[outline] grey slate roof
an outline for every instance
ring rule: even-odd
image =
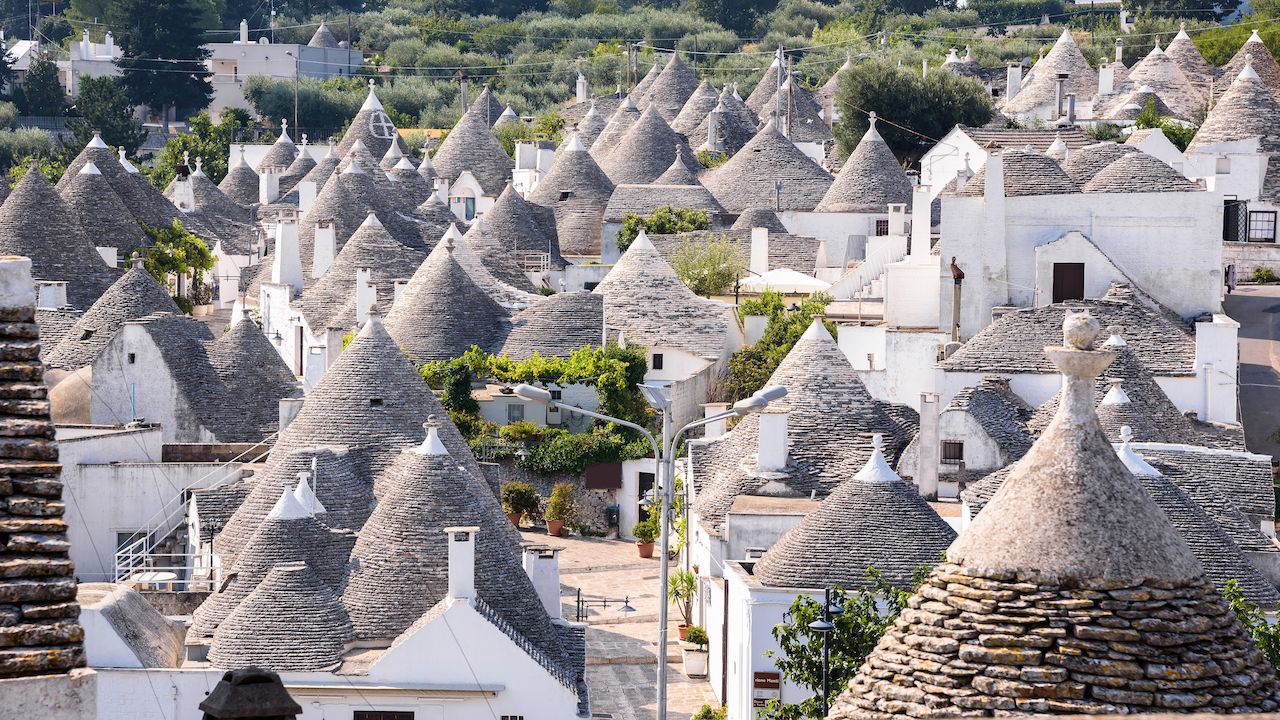
[[[411,203],[413,208],[417,208],[425,202],[432,196],[434,189],[430,181],[422,175],[405,160],[402,165],[395,167],[386,173],[396,184],[396,188],[407,203]]]
[[[470,171],[479,183],[485,195],[497,197],[511,177],[514,164],[481,116],[473,111],[468,111],[459,120],[439,148],[433,158],[433,163],[439,177],[447,178],[452,184],[463,171]]]
[[[779,79],[783,72],[780,61],[776,57],[745,100],[745,105],[758,115],[764,114],[763,108],[767,100],[772,97],[785,78]]]
[[[260,179],[257,173],[244,161],[242,153],[240,158],[228,171],[218,186],[228,197],[238,204],[247,207],[260,202]]]
[[[278,168],[281,172],[292,164],[298,153],[297,147],[284,129],[255,168],[260,173],[269,168]]]
[[[251,489],[249,483],[242,479],[222,485],[206,488],[192,489],[192,500],[200,521],[200,542],[205,543],[212,543],[215,537],[223,528],[247,497]]]
[[[499,239],[490,233],[487,223],[482,218],[472,224],[459,244],[468,246],[461,252],[467,252],[473,257],[479,259],[487,274],[508,287],[517,291],[531,294],[536,292],[532,282],[519,266],[510,239]],[[469,272],[478,285],[486,289],[492,297],[506,304],[502,298],[506,297],[505,288],[498,292],[484,282],[485,278],[477,278],[465,261],[458,259]]]
[[[260,584],[218,628],[207,658],[214,667],[235,668],[254,666],[275,671],[317,671],[334,669],[338,666],[347,641],[351,635],[351,623],[338,598],[304,562],[277,565]]]
[[[234,402],[235,406],[231,408],[234,421],[218,436],[240,442],[256,441],[277,432],[279,417],[279,399],[287,397],[301,397],[301,391],[297,379],[256,323],[246,318],[231,327],[206,348],[207,355],[224,387],[225,401]]]
[[[626,97],[622,101],[603,129],[599,132],[590,146],[589,151],[598,163],[603,165],[608,156],[616,146],[620,144],[628,129],[639,120],[641,113],[632,102],[631,97]]]
[[[319,48],[326,48],[335,49],[340,47],[340,44],[329,29],[325,21],[322,20],[319,26],[311,38],[308,42],[308,47]]]
[[[326,527],[336,530],[358,531],[367,519],[374,505],[372,482],[366,469],[362,465],[366,452],[337,446],[312,446],[289,451],[273,451],[264,467],[245,481],[247,492],[215,538],[213,548],[227,570],[234,568],[241,554],[255,537],[283,492],[293,492],[301,472],[312,473],[316,496],[327,511],[321,519]]]
[[[49,368],[76,369],[91,364],[111,341],[126,321],[161,312],[177,314],[181,312],[167,291],[141,267],[134,267],[121,276],[91,307],[78,317],[56,344],[50,343],[44,359]]]
[[[459,221],[455,215],[434,192],[420,205],[414,211],[411,216],[418,222],[420,231],[421,247],[426,250],[433,249],[435,245],[452,224]]]
[[[329,220],[334,221],[336,246],[339,251],[366,219],[370,212],[378,213],[379,217],[390,217],[395,210],[388,207],[387,199],[374,183],[367,172],[357,170],[334,173],[317,195],[315,202],[299,224],[299,255],[305,275],[310,278],[314,260],[314,239],[316,223]],[[402,243],[406,237],[397,237]]]
[[[826,328],[816,323],[809,328],[775,370],[766,385],[782,385],[788,389],[788,395],[770,404],[770,412],[787,412],[789,454],[784,483],[794,496],[826,496],[848,480],[873,454],[872,435],[882,433],[890,461],[894,462],[915,433],[915,428],[897,420],[886,411],[887,404],[874,400]],[[708,443],[693,459],[695,478],[701,476],[693,508],[711,533],[719,534],[724,517],[738,496],[757,492],[771,479],[754,471],[760,424],[757,413],[744,418],[726,434]]]
[[[1251,63],[1254,70],[1259,76],[1263,85],[1273,94],[1280,93],[1280,66],[1255,29],[1251,35],[1227,63],[1218,70],[1218,82],[1215,86],[1215,95],[1222,93],[1228,88],[1228,83],[1238,76],[1245,66]]]
[[[623,330],[627,343],[647,347],[673,347],[708,360],[718,361],[725,353],[729,340],[730,311],[726,306],[697,296],[680,280],[667,262],[663,260],[647,237],[638,237],[630,246],[593,292],[604,296],[605,323]]]
[[[468,112],[476,113],[485,122],[486,126],[491,127],[496,124],[505,109],[491,91],[490,87],[486,85],[468,108]]]
[[[352,554],[352,570],[342,594],[343,604],[351,615],[357,639],[393,640],[447,595],[448,558],[446,527],[475,526],[475,582],[477,594],[535,646],[562,665],[567,657],[521,563],[520,550],[509,533],[510,525],[496,502],[487,502],[482,498],[489,492],[481,479],[461,469],[449,453],[434,454],[429,438],[423,447],[403,450],[387,472],[381,500],[361,532]]]
[[[779,129],[786,128],[789,114],[790,129],[787,137],[794,142],[825,142],[834,139],[831,130],[822,116],[822,108],[811,92],[790,79],[761,107],[761,116],[765,118],[773,117]]]
[[[889,469],[878,448],[861,471],[835,488],[828,497],[776,542],[754,566],[753,573],[762,584],[774,587],[813,588],[839,587],[849,589],[873,586],[866,570],[874,567],[894,587],[911,587],[914,575],[922,568],[933,568],[957,534],[915,490]]]
[[[673,53],[667,64],[644,93],[640,103],[642,110],[653,106],[665,122],[670,123],[677,117],[685,104],[698,88],[699,84],[697,76],[680,58],[678,53]]]
[[[614,190],[614,185],[581,143],[575,143],[571,137],[567,145],[557,150],[552,166],[540,181],[528,198],[530,202],[553,209],[556,223],[556,232],[563,252],[573,255],[598,255],[600,251],[600,235],[604,211]]]
[[[887,212],[887,205],[891,203],[912,203],[912,185],[901,166],[876,129],[873,115],[870,126],[844,164],[823,199],[815,209],[820,212]]]
[[[719,94],[708,80],[704,79],[685,103],[675,117],[669,124],[674,131],[683,136],[688,140],[693,140],[692,136],[706,117],[718,104]]]
[[[1002,154],[1006,197],[1015,197],[1078,193],[1080,190],[1063,171],[1058,162],[1040,152],[1020,150],[1005,150]],[[955,195],[961,197],[982,197],[985,192],[985,176],[989,165],[984,165]]]
[[[607,124],[607,119],[596,109],[594,99],[590,108],[584,116],[575,123],[575,132],[582,143],[586,148],[590,148]],[[566,137],[565,142],[570,138]]]
[[[1158,158],[1140,151],[1135,153],[1129,153],[1111,163],[1095,175],[1082,190],[1088,193],[1151,193],[1174,192],[1196,192],[1201,190],[1200,186]]]
[[[1112,377],[1109,381],[1113,389],[1108,391],[1096,409],[1099,421],[1108,439],[1113,442],[1120,442],[1124,434],[1124,428],[1128,427],[1133,440],[1147,442],[1163,442],[1165,438],[1163,433],[1146,413],[1142,407],[1132,401],[1123,387],[1123,379]]]
[[[1203,96],[1208,96],[1211,83],[1216,79],[1217,69],[1205,60],[1186,33],[1182,28],[1165,49],[1165,53],[1169,56],[1192,84]]]
[[[1187,445],[1144,443],[1135,442],[1131,446],[1144,458],[1187,492],[1197,498],[1213,493],[1221,494],[1238,510],[1252,517],[1273,519],[1275,512],[1275,493],[1271,477],[1271,465],[1268,456]]]
[[[702,182],[728,211],[740,211],[751,207],[788,210],[811,210],[818,205],[833,182],[833,177],[802,152],[778,131],[772,122],[767,122],[755,137],[725,163],[703,175]],[[777,180],[783,181],[780,192],[774,191]]]
[[[1010,389],[1008,379],[995,376],[985,376],[978,385],[967,387],[954,396],[943,412],[960,411],[968,413],[979,423],[997,445],[1011,458],[1021,458],[1030,448],[1035,438],[1027,425],[1034,411],[1025,401]]]
[[[733,93],[727,86],[720,94],[717,108],[724,108],[717,114],[717,135],[719,143],[730,154],[734,153],[750,142],[759,129],[760,121],[747,105]],[[688,137],[690,145],[698,149],[703,149],[709,145],[710,123],[710,112],[701,121],[695,131]]]
[[[32,279],[67,281],[67,297],[69,305],[82,309],[89,308],[119,276],[120,272],[107,266],[75,215],[40,172],[27,172],[0,208],[0,254],[27,256],[32,260]]]
[[[508,313],[473,281],[453,257],[453,240],[439,243],[412,278],[386,318],[386,328],[403,352],[415,363],[454,359],[462,355],[475,344],[488,353],[498,352],[510,326]]]
[[[135,169],[126,169],[117,156],[97,137],[89,143],[71,163],[56,187],[61,191],[88,162],[93,162],[134,217],[152,227],[168,227],[180,214],[174,206],[161,195],[159,191]]]
[[[700,186],[700,182],[683,157],[677,154],[670,166],[654,181],[654,185],[677,185]],[[700,165],[696,164],[692,167],[700,168]]]
[[[148,246],[149,242],[137,220],[94,164],[88,163],[64,186],[59,189],[59,193],[82,227],[91,231],[94,245],[117,248],[119,257],[127,259],[132,253]]]
[[[1158,93],[1146,84],[1129,93],[1117,97],[1116,102],[1108,108],[1099,108],[1105,118],[1112,120],[1124,120],[1134,122],[1139,118],[1149,104],[1153,104],[1154,111],[1161,117],[1183,117],[1171,108]]]
[[[1062,322],[1068,308],[1085,308],[1106,327],[1119,326],[1126,341],[1144,366],[1154,375],[1171,376],[1191,374],[1195,356],[1194,338],[1190,327],[1175,316],[1149,308],[1126,285],[1114,284],[1103,298],[1080,300],[1007,313],[974,336],[949,358],[938,364],[947,372],[1007,373],[1055,373],[1054,367],[1043,358],[1042,349],[1059,337]]]
[[[687,166],[698,166],[697,160],[687,142],[669,127],[653,104],[643,111],[638,120],[628,128],[621,140],[601,161],[600,166],[614,184],[643,184],[655,182],[672,164],[677,157],[682,159]]]
[[[408,148],[386,113],[371,84],[369,94],[361,108],[351,122],[336,151],[339,156],[344,158],[358,140],[377,158],[381,158],[387,151],[393,141],[399,146],[402,152],[407,152]]]
[[[1058,129],[1034,129],[991,127],[972,127],[960,125],[956,127],[982,148],[1007,148],[1020,150],[1029,145],[1036,151],[1043,153],[1059,136],[1072,152],[1079,148],[1096,143],[1096,140],[1075,126]]]
[[[1175,61],[1157,46],[1130,70],[1124,84],[1127,88],[1138,89],[1144,87],[1150,87],[1168,107],[1173,116],[1190,121],[1196,121],[1206,107],[1207,87],[1202,89],[1194,86]]]
[[[44,308],[36,310],[35,319],[40,331],[40,353],[42,362],[52,350],[64,339],[83,313],[67,305],[61,308]]]
[[[511,327],[502,345],[500,353],[518,361],[527,359],[536,352],[544,357],[568,357],[583,347],[601,347],[604,329],[602,296],[586,291],[554,293],[511,317]]]
[[[641,78],[628,94],[636,102],[642,101],[650,86],[654,83],[661,72],[662,68],[656,61],[650,68],[643,78]]]
[[[550,262],[554,269],[562,269],[567,263],[561,255],[553,211],[541,205],[527,201],[509,182],[493,205],[484,213],[483,220],[487,236],[514,253],[545,253],[550,255]]]
[[[317,164],[306,150],[307,146],[304,138],[303,146],[293,161],[279,177],[279,191],[283,196],[293,189]]]
[[[1100,171],[1122,156],[1139,151],[1134,147],[1126,144],[1113,142],[1102,142],[1071,150],[1061,165],[1063,170],[1071,181],[1079,187],[1083,187]]]
[[[1055,99],[1058,74],[1067,73],[1068,77],[1065,84],[1065,93],[1075,93],[1078,98],[1094,98],[1099,90],[1097,74],[1085,58],[1070,33],[1070,29],[1065,29],[1048,54],[1033,66],[1026,76],[1019,92],[1011,98],[1005,98],[1004,112],[1029,112],[1046,103],[1052,103]]]
[[[375,474],[390,463],[400,448],[420,442],[423,436],[422,424],[428,414],[440,416],[440,436],[458,462],[478,476],[481,472],[468,446],[412,364],[401,352],[376,315],[370,319],[310,392],[297,416],[279,436],[273,452],[284,454],[296,449],[333,444],[357,448],[367,456],[367,465]]]
[[[338,253],[326,273],[315,281],[292,306],[302,314],[314,334],[327,327],[348,328],[354,327],[356,320],[354,297],[356,293],[356,272],[359,267],[372,267],[372,282],[376,285],[387,285],[396,279],[409,279],[426,258],[426,253],[416,248],[410,248],[391,237],[371,213]]]
[[[654,184],[624,184],[616,186],[603,215],[604,222],[620,223],[626,213],[648,215],[665,206],[702,210],[713,216],[724,212],[724,208],[707,189],[700,184],[688,185]]]
[[[335,153],[331,145],[327,154],[291,188],[280,198],[279,202],[297,204],[299,200],[299,194],[298,183],[305,181],[315,182],[317,195],[336,170],[340,162],[340,158]]]
[[[1240,71],[1233,75],[1225,75],[1219,80],[1220,84],[1231,83],[1209,112],[1187,148],[1189,155],[1205,145],[1257,137],[1261,139],[1261,147],[1265,150],[1279,146],[1277,127],[1280,123],[1280,105],[1275,96],[1275,90],[1265,85],[1257,73],[1258,67],[1255,63],[1252,72]]]
[[[757,208],[748,208],[740,213],[738,217],[731,226],[731,230],[749,231],[753,228],[758,227],[767,228],[771,233],[788,233],[788,231],[778,218],[776,213],[769,209]]]
[[[180,665],[183,652],[183,632],[180,624],[161,615],[138,590],[115,583],[79,583],[76,587],[76,599],[81,611],[96,610],[140,663],[142,668],[175,668]]]

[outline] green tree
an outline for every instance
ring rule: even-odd
[[[869,60],[854,65],[841,75],[835,99],[843,120],[833,128],[842,154],[848,156],[869,126],[869,112],[876,112],[884,121],[877,124],[877,130],[900,160],[915,160],[958,124],[978,126],[988,123],[994,112],[990,98],[976,81],[945,72],[933,72],[923,79],[916,73],[883,60]]]
[[[717,236],[704,241],[685,240],[675,252],[671,264],[677,275],[695,294],[706,296],[722,293],[732,288],[744,269],[744,263],[736,247],[725,237]]]
[[[250,127],[251,122],[246,112],[236,109],[223,110],[221,122],[215,125],[206,112],[189,119],[190,132],[173,136],[168,140],[158,156],[149,178],[153,185],[161,189],[165,188],[175,175],[177,166],[184,162],[184,153],[188,153],[192,163],[197,158],[202,158],[204,172],[213,183],[220,183],[227,171],[231,143],[242,139],[241,135]]]
[[[1135,127],[1142,129],[1160,129],[1165,136],[1180,150],[1185,151],[1196,133],[1197,127],[1188,125],[1176,119],[1160,116],[1157,111],[1154,99],[1149,99],[1143,111],[1135,120]]]
[[[144,269],[165,287],[173,289],[170,280],[171,276],[190,276],[193,281],[193,290],[202,284],[204,274],[214,267],[214,258],[207,244],[202,240],[185,229],[180,220],[174,220],[171,226],[154,228],[143,224],[143,229],[150,242],[144,261]],[[191,300],[185,297],[174,298],[185,311],[190,312]]]
[[[705,211],[674,207],[667,204],[646,217],[636,213],[624,213],[622,221],[622,226],[618,232],[616,240],[619,252],[626,252],[641,230],[649,234],[674,234],[684,232],[710,229],[710,219]]]
[[[128,155],[134,155],[147,136],[141,124],[133,115],[133,104],[129,99],[123,84],[118,77],[99,77],[82,77],[75,107],[78,117],[69,121],[68,125],[74,134],[76,148],[83,148],[91,139],[95,130],[100,131],[104,142],[112,146],[123,148]]]
[[[476,415],[480,413],[480,408],[471,391],[472,373],[465,364],[457,363],[448,365],[443,374],[443,394],[441,398],[442,405],[450,412]]]
[[[1271,625],[1266,615],[1258,606],[1246,598],[1237,580],[1229,580],[1225,586],[1222,594],[1244,628],[1249,633],[1272,667],[1275,673],[1280,677],[1280,625]]]
[[[830,601],[844,610],[832,616],[831,621],[835,628],[830,637],[829,685],[833,690],[832,699],[848,683],[884,633],[906,606],[907,599],[928,573],[929,568],[918,569],[912,588],[895,588],[874,567],[867,570],[870,586],[851,590],[833,588]],[[785,679],[815,693],[809,699],[795,704],[782,704],[775,700],[771,702],[762,715],[769,720],[799,720],[803,718],[821,719],[823,634],[810,629],[809,624],[823,617],[822,599],[799,594],[784,616],[783,623],[776,625],[771,632],[780,649],[766,652]]]
[[[115,0],[107,6],[106,18],[116,32],[115,39],[124,55],[115,62],[123,70],[123,82],[132,101],[161,112],[164,129],[168,133],[168,117],[171,110],[197,111],[207,106],[213,91],[209,81],[212,74],[203,64],[209,53],[203,46],[203,33],[193,31],[193,21],[201,9],[194,0]]]
[[[757,342],[734,353],[728,360],[728,373],[722,383],[724,400],[737,401],[750,395],[764,386],[777,367],[810,325],[815,315],[822,315],[832,298],[824,293],[816,293],[789,308],[782,293],[766,290],[759,298],[741,302],[738,313],[742,317],[753,315],[768,317],[765,333]],[[834,336],[836,332],[834,323],[823,321],[829,332]]]
[[[53,56],[46,52],[42,52],[33,59],[25,76],[25,91],[27,110],[29,114],[39,116],[61,116],[66,104],[66,94],[58,79],[58,70]]]

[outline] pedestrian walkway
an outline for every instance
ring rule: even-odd
[[[1239,332],[1239,405],[1248,451],[1272,455],[1280,454],[1280,362],[1280,333],[1276,330],[1280,319],[1280,285],[1250,285],[1240,287],[1224,299],[1224,311],[1241,325]]]
[[[556,538],[525,530],[524,540],[560,548],[562,616],[575,622],[578,594],[586,601],[587,682],[590,689],[593,717],[617,720],[653,720],[656,716],[656,663],[660,565],[658,559],[640,559],[634,544],[625,541],[575,537]],[[676,627],[683,621],[676,606],[670,606],[668,641],[668,715],[671,720],[686,720],[704,704],[718,705],[706,678],[689,678],[683,674]],[[634,612],[619,612],[624,599]]]

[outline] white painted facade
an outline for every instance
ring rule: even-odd
[[[121,425],[139,417],[162,428],[164,442],[216,442],[216,437],[202,425],[195,412],[180,393],[178,384],[157,346],[141,323],[126,322],[92,365],[92,396],[90,414],[91,423],[99,425]]]

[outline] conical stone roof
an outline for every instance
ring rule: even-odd
[[[662,67],[655,62],[643,78],[641,78],[628,94],[629,97],[638,102],[642,100],[648,91],[662,71]]]
[[[281,132],[279,136],[258,164],[256,170],[260,173],[269,168],[276,168],[282,171],[290,166],[296,158],[298,151],[287,131],[288,120],[281,120]]]
[[[107,266],[82,227],[76,215],[40,172],[28,171],[0,208],[0,254],[26,256],[32,260],[32,279],[67,281],[67,300],[72,307],[88,309],[119,276],[119,272]]]
[[[1021,113],[1030,112],[1047,103],[1052,104],[1056,99],[1058,74],[1064,73],[1068,74],[1064,92],[1076,94],[1077,98],[1094,98],[1099,90],[1097,74],[1084,56],[1067,27],[1047,55],[1036,63],[1025,79],[1018,93],[1005,101],[1004,109],[1006,113]]]
[[[536,293],[536,289],[517,261],[517,254],[512,247],[511,240],[500,238],[490,233],[488,223],[481,219],[469,228],[459,245],[466,245],[466,251],[479,260],[487,273],[503,284],[517,291],[528,293]],[[483,282],[476,280],[479,285],[489,290]],[[490,290],[490,295],[497,299],[498,295]]]
[[[550,208],[554,211],[557,236],[561,245],[561,251],[570,255],[599,255],[601,226],[605,208],[614,190],[614,185],[576,136],[571,136],[567,144],[558,150],[551,167],[529,196],[529,202]]]
[[[775,587],[816,588],[841,587],[848,590],[871,585],[866,569],[875,568],[895,587],[910,587],[914,576],[922,569],[934,567],[957,534],[912,487],[889,467],[882,452],[883,438],[877,434],[873,440],[875,448],[863,468],[842,484],[771,547],[754,566],[753,575],[764,585]]]
[[[341,598],[353,621],[357,639],[392,641],[448,594],[448,540],[443,528],[468,525],[480,528],[474,538],[475,585],[478,598],[487,603],[531,643],[557,660],[565,658],[558,637],[521,564],[519,547],[508,534],[510,524],[496,503],[482,502],[483,482],[463,471],[431,431],[420,446],[403,451],[386,474],[383,498],[361,532],[352,554],[352,570]]]
[[[401,160],[407,157],[404,153],[402,153],[397,145],[393,144],[388,147],[386,152],[378,163],[379,167],[385,171],[389,172],[399,164]],[[409,169],[415,169],[411,162],[409,162]]]
[[[639,120],[641,114],[629,96],[623,98],[617,109],[595,139],[590,145],[590,152],[597,162],[602,164],[615,147],[621,143],[628,130]]]
[[[318,194],[313,205],[303,217],[299,225],[299,253],[304,272],[310,277],[314,260],[315,224],[324,221],[332,221],[335,225],[335,242],[339,252],[372,211],[381,217],[390,215],[393,211],[386,206],[386,196],[381,193],[368,174],[356,164],[344,171],[333,174]]]
[[[45,356],[44,361],[49,367],[69,370],[91,365],[101,352],[114,338],[120,327],[127,321],[162,312],[177,314],[181,312],[167,291],[142,268],[140,260],[109,287],[85,313],[81,315],[58,343]]]
[[[1148,85],[1143,85],[1125,96],[1105,114],[1108,119],[1117,120],[1136,121],[1146,109],[1148,104],[1152,104],[1154,111],[1161,117],[1173,117],[1179,115]]]
[[[751,208],[742,212],[731,226],[731,230],[742,231],[749,231],[753,228],[758,227],[766,228],[772,233],[789,233],[773,211],[757,208]]]
[[[344,158],[358,139],[376,157],[382,157],[394,141],[405,153],[408,149],[375,93],[371,80],[369,94],[359,111],[353,119],[337,148],[337,154]]]
[[[815,210],[822,212],[887,212],[887,205],[891,203],[904,203],[910,205],[912,198],[912,185],[901,166],[875,127],[875,116],[873,112],[869,127],[836,176],[835,180]]]
[[[765,104],[774,94],[785,78],[780,76],[784,75],[780,59],[775,57],[772,63],[757,83],[745,100],[745,104],[757,115],[761,115]]]
[[[607,121],[596,109],[594,101],[593,100],[591,106],[583,117],[576,123],[575,134],[585,148],[589,148],[605,128]],[[562,147],[571,139],[566,137]]]
[[[680,58],[678,53],[674,53],[669,61],[644,94],[641,110],[653,106],[665,122],[669,123],[675,120],[688,100],[698,88],[699,84],[697,76]]]
[[[247,207],[258,203],[260,199],[260,179],[257,173],[245,161],[243,147],[238,158],[218,186],[225,194],[239,205]]]
[[[311,38],[308,42],[308,47],[335,49],[341,47],[339,42],[328,27],[326,22],[322,21],[319,26]]]
[[[387,466],[400,448],[420,442],[423,436],[422,424],[427,415],[434,414],[441,418],[440,436],[456,460],[479,478],[483,476],[466,442],[408,359],[401,352],[375,313],[308,395],[298,415],[280,435],[273,452],[280,453],[320,445],[341,445],[360,448],[368,457],[368,466],[374,474]]]
[[[493,205],[484,215],[483,221],[489,237],[515,253],[548,253],[553,266],[562,268],[566,263],[560,255],[553,212],[542,206],[525,200],[512,184],[508,183]]]
[[[433,163],[439,177],[446,178],[452,184],[463,171],[471,171],[486,196],[497,197],[511,177],[514,164],[480,114],[468,110],[453,128],[433,157]]]
[[[602,342],[603,314],[603,297],[594,293],[580,291],[555,293],[522,310],[512,318],[510,331],[507,335],[499,353],[517,361],[528,360],[535,352],[545,357],[568,357],[583,347],[600,347]]]
[[[1198,119],[1205,108],[1207,93],[1202,92],[1196,88],[1173,60],[1157,45],[1129,73],[1126,83],[1136,89],[1147,87],[1167,105],[1169,111],[1176,117],[1190,121]]]
[[[281,202],[295,204],[299,203],[299,184],[304,181],[314,182],[317,195],[337,169],[340,161],[334,150],[334,146],[330,145],[326,154],[320,161],[316,162],[314,167],[309,171],[281,198]]]
[[[504,111],[504,107],[493,94],[490,88],[486,85],[467,110],[474,113],[485,122],[486,127],[491,127],[495,125]]]
[[[412,166],[407,157],[402,157],[396,166],[386,173],[395,182],[398,193],[405,202],[416,208],[426,201],[433,193],[434,189],[429,181],[425,178]]]
[[[677,153],[675,158],[669,167],[659,176],[654,180],[653,185],[700,186],[698,179],[682,157]]]
[[[1218,74],[1218,81],[1215,85],[1215,94],[1223,93],[1229,86],[1228,84],[1242,72],[1246,65],[1251,65],[1264,87],[1274,95],[1280,92],[1280,66],[1255,30],[1250,37],[1225,65],[1220,68]]]
[[[759,128],[759,120],[743,101],[736,97],[727,86],[720,94],[718,105],[713,110],[716,114],[716,131],[718,144],[729,154],[735,153],[749,142],[756,134]],[[711,112],[702,120],[694,133],[688,138],[691,146],[701,149],[709,148]]]
[[[84,165],[69,182],[58,191],[83,228],[92,229],[93,243],[98,246],[117,248],[119,256],[125,258],[149,245],[149,241],[133,214],[116,193],[94,163],[90,162]]]
[[[301,388],[297,378],[257,324],[242,317],[212,343],[206,344],[206,353],[228,396],[232,398],[274,398],[301,397]],[[276,432],[279,426],[279,408],[277,402],[245,402],[232,409],[236,424],[248,430],[248,436],[266,437]]]
[[[1185,24],[1165,49],[1165,53],[1172,59],[1202,97],[1208,97],[1210,87],[1217,75],[1217,69],[1206,61],[1185,32]]]
[[[706,117],[716,106],[719,101],[719,94],[708,80],[704,79],[670,123],[671,129],[692,142],[693,135]]]
[[[1081,189],[1087,193],[1142,193],[1165,192],[1199,192],[1201,187],[1161,160],[1149,154],[1140,151],[1127,154],[1116,160],[1100,171]]]
[[[126,167],[121,158],[111,151],[99,136],[95,136],[70,164],[57,185],[58,191],[69,185],[86,163],[93,162],[134,217],[152,227],[168,227],[180,214],[175,207],[130,164]]]
[[[430,156],[424,152],[423,157],[417,168],[418,173],[434,188],[434,181],[438,176],[437,172]]]
[[[1062,407],[1045,433],[1011,469],[1003,486],[948,550],[946,562],[934,569],[833,706],[829,718],[880,718],[889,713],[944,715],[979,710],[1018,709],[1018,700],[1037,699],[1059,713],[1143,712],[1179,701],[1184,712],[1230,706],[1241,711],[1275,710],[1280,684],[1169,518],[1108,444],[1093,409],[1093,382],[1112,359],[1111,352],[1093,349],[1100,329],[1095,319],[1071,314],[1064,325],[1065,346],[1045,350],[1065,376]],[[949,694],[933,693],[936,668],[947,668]],[[913,648],[928,648],[923,659],[909,658]],[[1011,642],[993,641],[1008,628]],[[940,623],[953,632],[939,641]]]
[[[1234,76],[1234,80],[1209,112],[1187,148],[1189,155],[1207,145],[1259,137],[1264,150],[1275,146],[1280,124],[1280,105],[1272,91],[1264,84],[1254,64],[1242,69]],[[1219,81],[1224,82],[1229,75]]]
[[[824,142],[832,139],[832,132],[822,115],[822,108],[811,92],[789,78],[780,89],[762,106],[761,115],[767,118],[772,117],[779,128],[789,128],[787,136],[794,142]]]
[[[1078,193],[1081,189],[1071,181],[1057,161],[1033,150],[1007,150],[1002,153],[1005,197],[1018,197]],[[985,193],[985,177],[988,166],[984,165],[954,195],[961,197],[982,197]]]
[[[704,175],[701,182],[728,211],[740,211],[751,207],[787,210],[811,210],[820,203],[833,182],[833,177],[800,150],[777,130],[773,122],[769,121],[752,140],[725,163]],[[775,190],[775,182],[781,180],[781,190]]]
[[[1080,148],[1072,152],[1061,164],[1063,170],[1070,180],[1079,187],[1085,186],[1096,174],[1116,160],[1130,153],[1139,152],[1137,148],[1123,143],[1103,142]]]
[[[318,165],[307,151],[307,143],[304,135],[302,147],[293,161],[279,178],[279,192],[283,195],[288,193]]]
[[[413,217],[418,220],[423,248],[429,252],[452,224],[460,221],[457,217],[436,194],[432,193],[425,201],[414,210]]]
[[[492,354],[499,350],[509,328],[509,314],[475,283],[453,257],[453,241],[447,240],[439,244],[414,275],[393,307],[386,320],[387,331],[411,361],[418,364],[461,357],[473,344]]]
[[[275,567],[262,582],[218,628],[209,651],[208,660],[213,667],[238,668],[254,666],[275,671],[319,671],[336,669],[351,635],[351,623],[338,598],[305,563],[290,563]]]
[[[1111,386],[1096,409],[1099,421],[1109,441],[1120,442],[1123,429],[1129,428],[1128,438],[1140,442],[1166,442],[1164,435],[1140,407],[1133,403],[1123,388],[1123,379],[1109,379]]]

